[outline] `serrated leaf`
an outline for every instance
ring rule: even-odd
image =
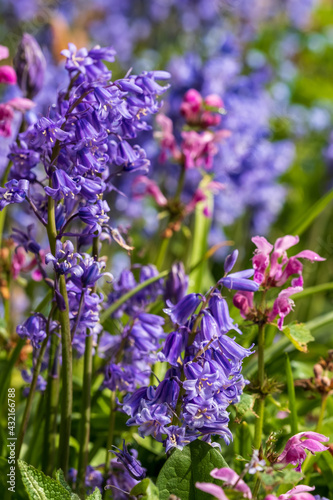
[[[96,487],[93,493],[87,497],[87,500],[102,500],[102,496],[100,490]]]
[[[283,328],[283,332],[287,337],[299,351],[304,352],[308,351],[307,347],[307,343],[312,341],[315,339],[311,334],[309,328],[305,324],[301,323],[293,323]]]
[[[160,500],[159,491],[157,487],[149,478],[146,478],[142,480],[142,481],[132,488],[130,495],[137,496],[141,495],[140,496],[140,500]]]
[[[63,471],[60,469],[56,471],[56,478],[57,480],[65,489],[71,493],[72,493],[72,491],[70,487],[67,483],[65,479]]]
[[[55,480],[47,476],[42,472],[29,465],[22,460],[18,460],[18,463],[24,485],[28,494],[30,500],[71,500],[71,494],[67,489]]]
[[[295,484],[297,483],[304,477],[302,473],[298,472],[293,469],[287,469],[281,473],[283,473],[283,482],[286,483]]]
[[[228,467],[221,453],[203,441],[195,440],[181,451],[176,449],[168,459],[162,468],[157,479],[157,484],[160,494],[160,500],[168,500],[171,494],[178,496],[182,500],[210,500],[211,496],[199,490],[195,486],[195,482],[210,482],[218,484],[210,475],[212,469],[217,468]]]

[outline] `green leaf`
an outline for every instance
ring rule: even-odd
[[[283,328],[283,332],[287,337],[299,351],[304,352],[308,351],[307,347],[307,343],[313,341],[314,337],[311,334],[309,328],[305,324],[301,323],[293,323]]]
[[[237,412],[238,416],[243,417],[248,411],[252,412],[256,398],[252,395],[244,393],[241,396],[240,402],[235,405]]]
[[[195,482],[210,482],[218,484],[210,475],[211,470],[214,468],[228,467],[221,453],[207,443],[197,440],[186,446],[182,451],[176,449],[168,459],[162,468],[157,479],[157,484],[160,494],[160,500],[168,500],[170,495],[174,494],[182,500],[211,500],[211,496],[199,490],[195,486]]]
[[[42,472],[29,465],[22,460],[18,460],[18,463],[22,477],[22,479],[30,500],[71,500],[71,494],[64,486],[53,479],[47,476]]]
[[[287,382],[287,386],[289,399],[290,419],[291,431],[292,435],[298,434],[298,420],[296,404],[294,381],[291,365],[288,353],[285,353],[285,365]]]
[[[96,487],[93,493],[87,497],[87,500],[102,500],[102,496],[100,490]]]
[[[120,307],[133,296],[151,284],[167,276],[170,271],[166,270],[151,278],[150,278],[139,284],[134,288],[125,294],[121,296],[118,300],[113,303],[105,310],[101,313],[100,317],[100,321],[103,326],[104,322]]]
[[[290,230],[285,232],[287,234],[291,234],[300,236],[311,224],[320,214],[333,199],[333,189],[330,191],[320,199],[303,215],[302,215],[301,219],[297,224],[297,225]]]
[[[139,483],[135,486],[133,488],[130,493],[130,495],[137,496],[141,495],[140,496],[140,500],[160,500],[159,491],[157,487],[149,478],[145,478]]]
[[[72,491],[70,487],[67,483],[65,479],[63,471],[60,469],[56,471],[56,478],[59,483],[70,493],[72,493]]]

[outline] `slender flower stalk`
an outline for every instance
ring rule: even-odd
[[[78,472],[78,490],[83,499],[85,498],[85,474],[88,463],[89,444],[90,432],[91,408],[91,392],[92,380],[93,358],[93,335],[87,332],[85,343],[84,363],[83,384],[82,413],[80,436],[80,446]],[[96,262],[98,259],[98,245],[99,241],[98,237],[93,238],[92,255]],[[95,293],[97,286],[97,281],[92,289]],[[81,300],[84,296],[84,291],[82,291]],[[78,311],[82,311],[80,307]],[[78,326],[76,322],[75,327]]]
[[[26,431],[31,411],[34,396],[41,367],[50,334],[50,320],[53,313],[54,308],[52,306],[47,325],[47,335],[43,341],[40,349],[38,355],[36,363],[33,370],[33,376],[23,415],[19,432],[16,445],[16,457],[19,458],[21,449]]]

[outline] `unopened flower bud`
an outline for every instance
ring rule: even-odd
[[[322,374],[323,373],[323,369],[321,365],[317,363],[317,364],[314,365],[313,369],[315,377],[315,378],[319,378]]]
[[[22,38],[14,58],[14,65],[17,75],[18,84],[23,92],[30,98],[34,97],[40,91],[43,86],[46,62],[45,58],[39,45],[33,36],[25,33]]]

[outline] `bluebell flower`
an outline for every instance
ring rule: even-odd
[[[42,117],[33,125],[33,127],[22,134],[22,138],[27,141],[28,145],[36,148],[40,148],[45,145],[53,147],[57,140],[63,142],[70,138],[70,134],[67,132],[61,129],[61,127],[65,121],[65,118],[61,118],[55,121],[51,120],[50,118]]]
[[[100,177],[94,177],[91,179],[87,177],[79,176],[78,179],[78,184],[80,187],[80,194],[82,198],[91,203],[96,202],[100,194],[102,194],[106,187],[104,182],[102,181]]]
[[[200,325],[200,334],[199,334],[201,342],[206,343],[212,340],[216,340],[220,337],[221,333],[219,326],[217,322],[212,315],[208,310],[204,310],[202,314]]]
[[[79,178],[72,179],[65,171],[58,169],[53,172],[51,176],[52,182],[52,187],[48,187],[48,186],[44,188],[47,195],[48,195],[57,201],[65,197],[69,197],[74,198],[76,194],[80,193],[81,187],[79,183]]]
[[[141,464],[136,457],[130,454],[125,444],[125,440],[123,440],[123,450],[121,450],[114,445],[110,451],[116,455],[118,462],[122,463],[128,472],[134,479],[138,480],[142,480],[146,475],[146,469],[143,468]],[[113,451],[117,449],[119,451]]]
[[[209,300],[209,309],[212,315],[218,324],[220,329],[221,333],[226,333],[231,330],[235,330],[239,333],[242,333],[236,324],[234,324],[233,320],[230,316],[228,305],[226,301],[219,292],[215,292]]]
[[[29,386],[24,388],[23,391],[23,396],[26,397],[28,396],[30,392],[30,388],[32,381],[34,373],[32,368],[29,373],[27,370],[21,370],[21,374],[22,378],[25,382],[29,384]],[[46,380],[44,379],[42,375],[39,374],[37,378],[37,382],[35,390],[39,392],[43,392],[46,390],[47,384]]]
[[[46,61],[40,46],[34,37],[28,33],[24,33],[20,42],[13,60],[14,67],[17,75],[18,84],[22,91],[30,98],[32,98],[40,92],[43,86],[46,66]]]
[[[178,366],[182,351],[183,351],[187,342],[188,335],[184,328],[183,332],[179,331],[176,331],[169,333],[164,343],[162,350],[158,355],[160,361],[166,361],[174,366]]]
[[[250,356],[255,351],[251,350],[254,344],[248,349],[245,348],[236,343],[235,340],[230,338],[226,335],[222,335],[219,340],[222,350],[225,354],[227,358],[231,360],[232,362],[237,363],[245,357]]]
[[[86,469],[85,478],[85,485],[87,488],[89,493],[91,493],[95,490],[96,486],[102,493],[103,479],[103,474],[92,466],[88,465]]]
[[[102,225],[108,223],[109,217],[106,213],[110,211],[110,208],[105,200],[98,200],[96,204],[83,206],[79,208],[78,213],[81,220],[89,226],[89,233],[93,234],[97,232],[99,236],[102,230]]]
[[[248,279],[253,275],[254,271],[252,268],[248,270],[240,271],[241,272],[232,273],[225,277],[219,280],[219,284],[221,284],[226,287],[230,289],[236,290],[251,291],[258,291],[259,285],[253,281]]]
[[[4,209],[7,205],[15,203],[22,203],[26,198],[29,188],[29,181],[24,179],[18,180],[14,179],[7,182],[4,187],[0,187],[0,211]]]
[[[165,449],[167,454],[172,448],[176,448],[182,450],[184,446],[188,444],[192,441],[196,439],[197,436],[193,434],[187,434],[185,427],[180,427],[173,425],[166,428],[167,437],[164,441]]]
[[[173,303],[177,303],[183,298],[186,293],[188,287],[188,283],[189,279],[185,272],[184,264],[181,262],[172,264],[170,272],[165,282],[165,290],[164,297],[165,301],[169,300]]]
[[[36,174],[30,171],[39,163],[40,157],[39,153],[31,149],[28,149],[24,142],[25,141],[21,141],[20,147],[17,143],[13,143],[10,147],[10,153],[7,157],[14,163],[9,173],[9,180],[15,179],[19,180],[24,179],[31,181],[35,180]]]
[[[236,248],[234,251],[225,258],[224,265],[224,270],[227,275],[230,271],[231,271],[235,264],[237,260],[239,252]]]
[[[186,391],[186,396],[190,399],[200,396],[205,399],[211,398],[220,387],[219,382],[219,374],[215,371],[211,369],[210,365],[206,361],[202,367],[196,362],[191,363],[187,363],[184,368],[186,379],[183,383],[183,387]]]
[[[199,294],[192,293],[187,295],[180,300],[175,306],[171,302],[167,302],[168,308],[164,309],[164,312],[169,315],[173,323],[177,324],[184,325],[188,319],[196,310],[199,305],[202,301],[202,296]]]
[[[127,141],[123,140],[124,141],[119,142],[117,150],[117,165],[122,165],[123,169],[130,172],[141,170],[148,172],[150,162],[147,158],[144,150],[138,146],[132,147]]]
[[[140,436],[144,437],[145,436],[152,435],[157,441],[162,441],[162,435],[166,433],[166,425],[170,423],[171,419],[169,415],[169,411],[166,405],[162,404],[152,407],[148,407],[144,401],[141,402],[141,407],[135,417],[128,420],[126,425],[139,425],[138,429]]]
[[[41,247],[33,237],[31,233],[35,225],[31,224],[27,227],[27,231],[26,233],[13,227],[13,232],[11,238],[17,243],[18,247],[23,247],[26,252],[30,252],[35,254],[39,254]]]
[[[74,252],[74,247],[71,241],[68,240],[63,243],[58,239],[56,242],[56,246],[55,257],[49,252],[45,257],[45,264],[52,262],[56,273],[65,275],[69,273],[79,277],[84,273],[83,269],[77,264],[79,259],[81,258],[80,254]]]
[[[46,318],[40,313],[35,313],[26,320],[22,325],[18,325],[16,330],[18,335],[22,338],[28,338],[35,349],[39,349],[41,346],[41,342],[45,339],[47,335],[46,328]]]

